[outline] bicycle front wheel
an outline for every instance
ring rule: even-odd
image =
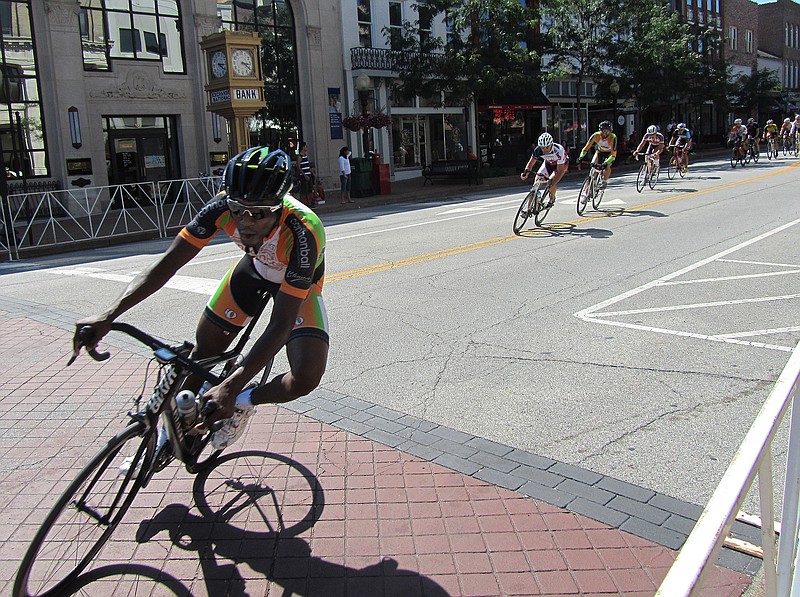
[[[760,155],[760,154],[759,150],[754,147],[752,150],[752,159],[754,163],[758,163]]]
[[[545,219],[551,208],[547,206],[549,202],[549,194],[545,186],[538,191],[534,200],[536,207],[534,211],[534,218],[536,226],[541,226]]]
[[[577,200],[577,215],[583,215],[592,193],[591,176],[587,176],[579,192]]]
[[[535,188],[527,194],[523,200],[516,214],[513,226],[513,232],[517,235],[519,235],[525,224],[530,216],[533,209],[534,209],[536,199],[535,195],[536,193]]]
[[[152,453],[155,441],[153,431],[145,433],[145,423],[134,422],[117,435],[87,464],[55,503],[36,534],[23,559],[16,577],[13,592],[13,597],[53,597],[64,594],[64,590],[91,562],[109,538],[125,514],[142,484],[141,463],[147,462]]]
[[[641,166],[637,175],[636,184],[636,189],[640,194],[648,182],[648,166],[646,161]]]
[[[654,163],[653,169],[650,173],[648,180],[648,184],[651,190],[654,188],[658,180],[659,175],[660,171],[660,167],[658,163]]]
[[[592,203],[593,209],[598,210],[600,206],[605,190],[607,183],[602,177],[603,176],[598,175],[593,186],[594,192],[592,196]]]

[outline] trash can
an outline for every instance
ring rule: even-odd
[[[354,158],[350,157],[351,169],[351,197],[357,198],[370,196],[374,194],[372,183],[372,176],[373,166],[372,159],[368,158]]]
[[[376,193],[380,195],[387,195],[391,194],[391,181],[390,168],[389,164],[378,164],[373,171],[373,187]]]

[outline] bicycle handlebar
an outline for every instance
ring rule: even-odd
[[[213,374],[195,361],[186,356],[182,355],[165,343],[130,324],[119,322],[113,322],[110,330],[121,332],[129,335],[154,351],[165,350],[170,351],[170,356],[188,370],[214,385],[218,385],[221,381],[219,377]],[[85,344],[92,341],[94,335],[91,326],[83,326],[78,331],[78,338]],[[111,356],[109,351],[99,352],[95,348],[86,352],[96,361],[105,361]],[[75,360],[78,354],[73,354],[67,365],[71,365]]]

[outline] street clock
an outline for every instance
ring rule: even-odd
[[[249,147],[249,133],[248,118],[266,106],[261,66],[261,41],[257,33],[226,30],[203,38],[201,47],[205,53],[208,84],[204,86],[207,94],[207,111],[218,114],[230,121],[230,150],[233,155]]]

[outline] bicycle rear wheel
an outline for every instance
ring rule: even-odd
[[[773,158],[773,153],[774,155],[772,143],[771,141],[767,143],[767,154],[768,160],[772,160]]]
[[[677,161],[677,157],[673,155],[670,159],[667,173],[670,180],[674,179],[677,173],[678,169]]]
[[[513,232],[518,236],[520,233],[535,207],[535,200],[536,202],[535,194],[538,188],[530,191],[523,200],[516,214],[513,226]]]
[[[640,194],[648,182],[648,165],[646,161],[641,166],[637,175],[636,184],[636,189]]]
[[[590,197],[592,189],[591,186],[591,175],[586,178],[579,191],[577,202],[577,215],[583,215]]]
[[[22,560],[13,589],[13,597],[53,597],[64,594],[65,586],[76,578],[90,563],[110,537],[130,506],[142,483],[141,467],[134,464],[148,461],[153,451],[155,440],[153,431],[145,433],[145,424],[137,421],[131,424],[108,442],[81,471],[55,503],[36,534]]]

